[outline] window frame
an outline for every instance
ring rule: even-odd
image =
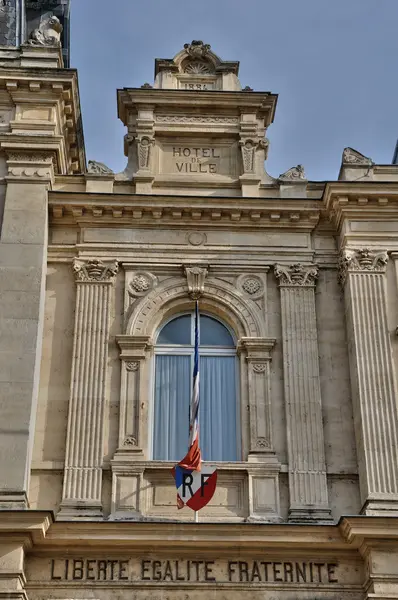
[[[190,371],[193,372],[194,354],[194,344],[187,345],[169,344],[158,344],[157,340],[162,329],[171,321],[185,315],[191,315],[191,343],[194,339],[195,321],[193,311],[185,311],[183,312],[174,314],[169,318],[160,324],[155,333],[155,341],[150,371],[150,384],[149,388],[151,396],[149,405],[148,416],[148,454],[150,460],[159,460],[162,462],[173,462],[170,461],[153,458],[154,448],[153,449],[154,440],[155,396],[156,356],[161,355],[190,355]],[[202,311],[199,316],[207,316],[217,321],[226,328],[234,343],[234,346],[199,346],[199,357],[204,356],[235,356],[235,387],[236,409],[236,452],[237,458],[235,462],[241,462],[242,458],[242,433],[241,410],[240,387],[240,362],[237,352],[236,335],[226,323],[214,315],[206,311]],[[209,461],[212,462],[222,463],[230,461]]]

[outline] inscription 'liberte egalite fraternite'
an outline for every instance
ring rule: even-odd
[[[173,559],[169,560],[135,559],[114,560],[98,559],[53,559],[51,563],[50,580],[55,581],[115,581],[190,582],[212,583],[217,582],[289,583],[296,584],[304,583],[329,584],[337,584],[339,580],[337,575],[338,563],[303,561],[275,561],[269,560],[231,561]]]

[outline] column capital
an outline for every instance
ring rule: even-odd
[[[356,249],[354,248],[346,248],[341,251],[339,262],[339,281],[343,286],[349,273],[357,273],[366,274],[385,273],[388,256],[387,251],[374,251],[367,248]]]
[[[315,287],[318,274],[318,269],[317,265],[303,265],[299,263],[296,263],[291,265],[285,265],[275,264],[274,271],[275,275],[279,282],[279,287],[309,287],[311,288]]]
[[[113,283],[114,278],[118,271],[118,263],[116,260],[108,261],[104,261],[96,259],[83,259],[75,258],[73,264],[73,268],[76,280],[79,283]]]

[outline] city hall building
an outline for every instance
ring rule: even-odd
[[[126,170],[115,175],[106,165],[85,158],[76,70],[63,67],[61,12],[42,13],[35,28],[18,27],[20,38],[0,46],[0,599],[11,600],[355,600],[398,599],[398,408],[397,404],[398,318],[398,165],[379,165],[355,150],[345,147],[337,181],[308,182],[303,165],[292,166],[279,176],[267,174],[268,128],[277,116],[277,94],[240,87],[238,62],[221,60],[207,43],[192,40],[171,59],[156,59],[154,83],[118,90],[118,115],[125,126]],[[204,465],[217,466],[218,482],[212,501],[196,516],[188,507],[178,510],[172,468],[187,452],[194,337],[194,300],[200,306],[200,436]],[[5,14],[13,2],[3,2],[0,9]]]

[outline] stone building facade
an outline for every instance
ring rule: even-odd
[[[397,355],[398,165],[379,165],[351,148],[344,149],[338,181],[308,182],[301,164],[274,178],[265,169],[269,146],[266,133],[275,116],[277,95],[240,88],[237,62],[222,61],[206,43],[192,41],[172,59],[156,59],[154,84],[118,90],[118,114],[126,128],[124,143],[127,165],[118,175],[99,162],[85,160],[76,71],[64,68],[52,23],[42,27],[41,38],[10,53],[0,47],[0,188],[2,213],[0,256],[0,597],[18,600],[73,599],[195,600],[249,596],[257,600],[398,598],[398,466]],[[207,407],[202,424],[204,454],[218,469],[217,492],[196,523],[188,508],[178,511],[171,471],[181,430],[180,421],[190,373],[193,298],[198,298],[203,322],[203,401]]]

